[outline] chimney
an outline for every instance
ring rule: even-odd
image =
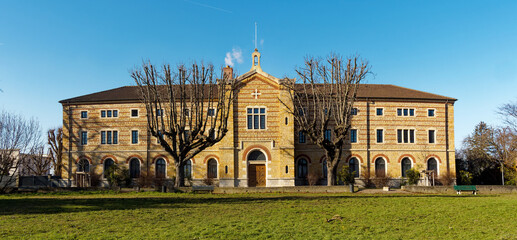
[[[233,79],[233,68],[227,65],[227,66],[223,68],[223,79],[227,80],[229,79]]]

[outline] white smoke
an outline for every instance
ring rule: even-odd
[[[242,55],[242,50],[238,47],[234,47],[231,52],[227,52],[225,58],[225,64],[233,67],[235,62],[239,63],[239,64],[243,62]]]

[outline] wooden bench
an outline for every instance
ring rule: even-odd
[[[192,192],[205,192],[210,193],[214,191],[214,186],[192,186]]]
[[[475,195],[477,195],[477,191],[478,191],[475,185],[455,185],[454,188],[455,191],[457,191],[457,194],[461,194],[462,191],[473,191],[471,192]]]

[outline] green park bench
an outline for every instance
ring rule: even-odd
[[[455,185],[454,188],[455,191],[457,191],[457,194],[461,194],[462,191],[472,191],[473,194],[476,195],[478,190],[477,189],[475,185]]]

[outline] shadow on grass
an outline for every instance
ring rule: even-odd
[[[372,199],[407,198],[456,198],[487,197],[485,196],[469,196],[441,195],[304,195],[296,194],[298,195],[256,194],[243,195],[177,194],[162,194],[151,197],[134,195],[124,196],[124,193],[115,198],[98,197],[94,195],[79,195],[69,196],[64,198],[60,195],[47,197],[9,198],[0,199],[0,215],[41,214],[49,214],[114,210],[151,209],[161,209],[184,208],[199,207],[200,204],[206,205],[215,204],[235,204],[272,203],[280,201],[295,201],[298,203],[301,201],[311,201],[324,200],[337,201],[341,199],[363,199],[367,198]]]

